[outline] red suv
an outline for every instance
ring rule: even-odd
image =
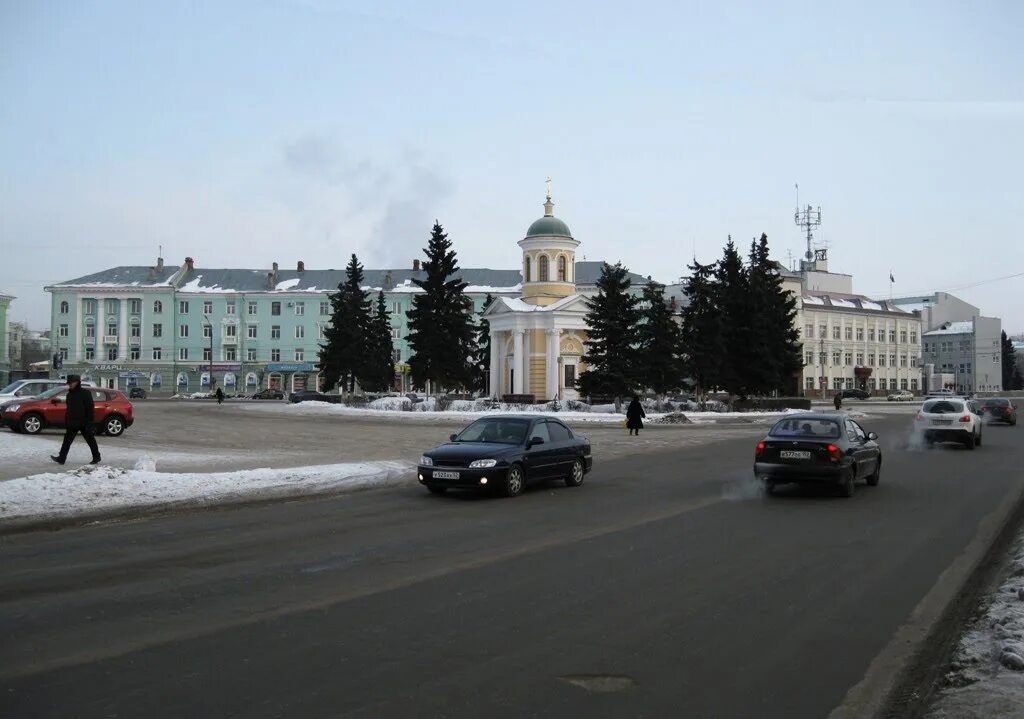
[[[31,398],[7,402],[0,407],[0,425],[9,427],[14,431],[29,434],[37,434],[47,427],[63,428],[66,414],[66,402],[67,387],[58,387]],[[133,406],[124,394],[116,390],[96,388],[84,388],[92,393],[95,407],[94,415],[97,433],[104,433],[110,436],[118,436],[133,424]]]

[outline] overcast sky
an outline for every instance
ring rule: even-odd
[[[341,268],[354,250],[368,267],[407,266],[421,252],[435,217],[448,229],[463,266],[518,267],[517,241],[542,209],[545,176],[552,175],[556,214],[568,222],[587,259],[621,260],[633,271],[667,282],[678,279],[693,254],[710,262],[730,233],[744,245],[764,230],[779,260],[804,251],[793,217],[797,181],[801,203],[821,204],[832,269],[853,274],[857,292],[888,297],[891,268],[897,295],[958,288],[1024,271],[1024,48],[1024,4],[1012,0],[972,3],[665,2],[629,3],[326,2],[24,2],[0,0],[0,290],[17,295],[10,316],[42,327],[50,321],[44,285],[118,265],[152,265],[160,245],[169,264],[193,255],[199,267],[271,265]],[[1014,332],[1024,331],[1024,275],[957,291]]]

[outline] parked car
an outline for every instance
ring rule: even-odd
[[[0,424],[18,432],[29,434],[37,434],[47,427],[63,428],[65,420],[67,387],[59,387],[50,390],[34,398],[7,402],[0,407]],[[111,436],[120,436],[134,421],[132,404],[124,394],[115,390],[90,387],[89,390],[93,393],[96,431]]]
[[[129,399],[146,399],[147,395],[146,391],[140,387],[133,387],[129,389],[128,395]]]
[[[869,487],[879,484],[882,461],[882,454],[875,432],[867,432],[856,422],[839,414],[815,413],[779,420],[755,447],[754,474],[763,482],[768,495],[773,494],[776,486],[785,483],[831,483],[837,486],[842,496],[850,497],[854,494],[856,481],[864,479]]]
[[[853,399],[866,400],[871,396],[870,393],[865,390],[858,388],[852,388],[850,389],[844,389],[840,391],[840,397],[844,399]]]
[[[259,391],[252,395],[251,399],[258,400],[280,400],[284,399],[284,392],[278,389],[268,388]]]
[[[418,479],[431,493],[442,494],[451,489],[493,490],[507,497],[517,497],[529,482],[554,478],[562,478],[568,487],[579,487],[592,467],[591,445],[587,439],[576,435],[560,420],[517,415],[501,415],[479,419],[459,433],[451,435],[449,442],[425,453],[419,460]]]
[[[929,391],[927,395],[928,398],[937,397],[956,397],[957,393],[950,389],[939,389],[937,390]]]
[[[17,399],[35,397],[51,389],[67,386],[66,381],[57,379],[22,379],[13,382],[0,390],[0,402],[12,399]],[[95,386],[90,382],[82,382],[82,386],[89,387]]]
[[[291,393],[288,400],[292,403],[298,403],[308,401],[316,401],[327,402],[331,401],[328,395],[312,389],[304,389]]]
[[[972,450],[982,444],[982,421],[973,402],[957,397],[939,397],[926,399],[916,417],[915,422],[922,432],[927,445],[931,446],[936,442],[957,442]]]
[[[1015,427],[1017,420],[1017,408],[1011,399],[1005,398],[987,398],[978,400],[974,403],[982,419],[990,423],[995,422],[1003,422]]]
[[[915,399],[915,395],[911,392],[907,390],[898,390],[890,393],[887,397],[887,401],[911,401]]]

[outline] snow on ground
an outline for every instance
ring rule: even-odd
[[[400,483],[411,478],[413,465],[407,462],[385,461],[328,465],[279,469],[256,469],[217,473],[159,473],[152,458],[143,456],[131,470],[100,465],[84,467],[73,471],[40,474],[0,483],[0,527],[48,520],[113,515],[126,510],[144,508],[165,508],[235,503],[260,498],[293,496],[354,490]]]
[[[993,717],[1024,717],[1024,532],[1018,538],[1011,555],[1012,559],[1001,582],[983,601],[982,607],[961,638],[945,680],[946,686],[940,691],[927,716],[931,719],[989,719]]]

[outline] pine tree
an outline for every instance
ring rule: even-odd
[[[588,311],[586,322],[588,329],[585,354],[582,360],[589,367],[578,379],[579,390],[585,396],[601,395],[614,397],[618,410],[623,396],[632,391],[636,384],[636,347],[638,339],[639,299],[631,293],[628,272],[619,262],[613,266],[604,263],[597,284],[598,293],[594,298],[586,300]]]
[[[1011,382],[1009,387],[1004,387],[1004,390],[1008,389],[1013,390],[1020,390],[1024,389],[1024,373],[1021,372],[1021,368],[1019,364],[1015,364],[1013,370],[1011,377]]]
[[[491,346],[489,322],[481,316],[478,324],[475,343],[476,350],[473,363],[474,375],[473,390],[479,392],[490,392],[492,396],[496,396],[496,388],[489,388],[490,362]],[[487,294],[481,311],[481,315],[489,308],[494,299],[491,294]]]
[[[423,280],[413,279],[413,283],[424,291],[414,296],[411,310],[408,314],[410,334],[408,338],[412,353],[409,364],[414,386],[432,391],[444,388],[459,388],[471,386],[473,381],[474,323],[472,301],[463,293],[468,284],[457,278],[458,268],[456,254],[441,225],[435,222],[425,255],[424,269],[427,277]]]
[[[1004,329],[1001,333],[1001,349],[1002,371],[1002,386],[1004,390],[1013,388],[1013,380],[1014,370],[1016,366],[1016,356],[1012,342],[1007,335]]]
[[[723,256],[716,265],[715,276],[717,287],[717,300],[722,312],[722,330],[723,348],[721,386],[730,393],[745,399],[757,379],[752,370],[752,364],[761,360],[751,343],[751,316],[755,309],[751,304],[749,278],[740,256],[730,236],[724,249]]]
[[[684,293],[687,299],[686,305],[682,310],[682,322],[683,362],[684,370],[694,384],[695,393],[699,396],[722,384],[722,359],[724,352],[722,329],[722,313],[718,301],[718,292],[714,274],[714,265],[700,263],[695,259],[688,269],[690,273],[684,284]]]
[[[366,293],[362,288],[363,268],[353,253],[346,269],[346,280],[339,284],[337,292],[330,295],[332,311],[331,324],[324,332],[324,343],[320,345],[319,366],[325,387],[341,386],[344,391],[353,392],[357,377],[365,373],[367,339],[370,327],[370,302]]]
[[[683,371],[681,356],[681,329],[664,298],[664,285],[651,281],[643,289],[636,357],[637,370],[636,374],[639,384],[652,390],[660,396],[681,386]]]
[[[380,291],[377,298],[376,309],[371,319],[366,348],[366,364],[359,378],[360,385],[369,391],[384,391],[392,386],[394,379],[394,361],[390,314],[387,309],[384,294]]]
[[[803,367],[799,330],[796,326],[797,304],[795,297],[784,289],[778,267],[770,258],[767,234],[762,233],[761,237],[752,244],[748,269],[751,308],[750,319],[750,348],[761,348],[757,359],[750,367],[750,391],[766,394],[777,391],[783,393],[793,389],[794,378]]]

